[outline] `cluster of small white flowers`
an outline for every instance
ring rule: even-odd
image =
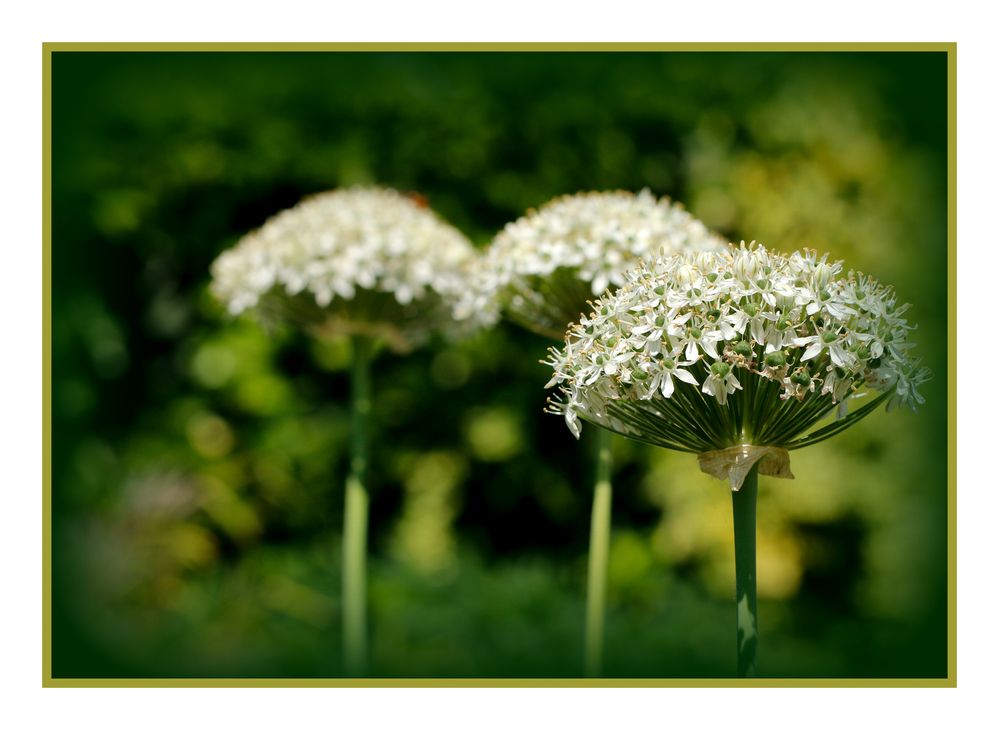
[[[587,299],[625,283],[625,272],[643,258],[690,249],[721,250],[726,244],[680,206],[664,198],[658,200],[646,189],[636,195],[629,192],[591,192],[559,197],[511,223],[500,232],[483,255],[473,283],[460,305],[459,317],[482,311],[495,320],[504,311],[523,325],[560,340],[567,326],[587,307]]]
[[[349,188],[317,194],[278,214],[217,258],[212,267],[212,290],[233,315],[259,306],[263,298],[275,292],[291,297],[308,297],[322,310],[334,303],[349,313],[350,303],[361,290],[389,294],[400,308],[412,308],[426,298],[444,301],[448,319],[455,299],[463,289],[468,270],[476,256],[473,246],[461,233],[415,199],[387,188]]]
[[[677,407],[693,410],[691,423],[664,424],[670,443],[696,450],[715,440],[744,440],[751,443],[791,440],[834,409],[846,416],[846,400],[867,388],[884,392],[889,405],[923,403],[916,388],[930,376],[910,354],[909,331],[913,328],[903,316],[909,305],[898,305],[893,290],[856,271],[843,275],[842,262],[830,262],[809,249],[786,256],[746,243],[723,252],[688,252],[644,263],[629,274],[627,284],[601,299],[567,332],[564,349],[550,349],[554,376],[547,386],[559,386],[563,399],[552,401],[551,411],[562,414],[572,432],[579,437],[579,417],[632,436],[644,427],[628,419],[614,403],[652,404],[651,414],[682,416]],[[698,408],[732,427],[727,433],[710,432]],[[696,435],[688,445],[682,436],[689,432]],[[732,443],[711,443],[720,448]]]

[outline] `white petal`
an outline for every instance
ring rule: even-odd
[[[565,413],[565,417],[566,425],[577,440],[580,438],[581,427],[574,411],[567,409]]]
[[[661,391],[664,397],[669,398],[674,391],[674,386],[671,375],[667,372],[665,373],[661,383]]]
[[[821,352],[822,347],[821,343],[816,341],[811,344],[806,350],[801,359],[802,361],[806,361],[815,357]]]
[[[696,343],[693,341],[689,341],[686,348],[685,355],[688,360],[696,360],[698,356],[698,351]]]
[[[677,369],[672,372],[677,378],[683,381],[696,386],[698,383],[695,376],[688,371],[681,369]]]

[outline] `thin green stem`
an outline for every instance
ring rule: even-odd
[[[666,448],[695,453],[710,449],[710,442],[689,431],[684,431],[682,422],[686,415],[664,399],[652,406],[644,405],[646,401],[638,402],[614,402],[607,405],[608,414],[626,420],[632,420],[643,427],[641,433],[627,434],[630,438]],[[689,448],[696,444],[699,448]],[[664,412],[657,410],[661,406]]]
[[[792,450],[813,444],[834,436],[871,412],[893,394],[889,389],[862,407],[850,413],[843,418],[835,421],[829,425],[811,432],[799,439],[788,443],[786,449]]]
[[[737,639],[737,665],[739,677],[755,677],[757,670],[757,651],[758,641],[756,573],[756,508],[758,488],[757,466],[753,465],[740,489],[732,493],[736,573]]]
[[[602,669],[607,573],[611,523],[611,506],[612,498],[610,441],[613,433],[602,428],[596,428],[597,442],[596,475],[591,518],[586,609],[585,644],[585,668],[587,676],[596,677],[601,675]]]
[[[344,666],[349,676],[364,676],[367,670],[366,583],[366,552],[369,498],[366,486],[368,462],[367,426],[371,407],[369,366],[372,348],[371,339],[356,335],[353,339],[353,358],[351,374],[351,456],[350,473],[346,484],[343,541],[343,620]]]

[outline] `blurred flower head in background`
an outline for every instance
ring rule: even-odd
[[[566,328],[586,309],[588,298],[625,283],[625,272],[645,257],[684,250],[720,250],[727,244],[680,206],[664,197],[658,200],[647,188],[638,194],[622,191],[581,193],[559,197],[507,225],[493,240],[476,269],[475,284],[461,300],[460,317],[484,311],[494,318],[503,312],[523,327],[554,339],[562,339]]]
[[[358,187],[315,195],[278,214],[217,258],[212,267],[213,291],[233,315],[256,308],[264,319],[287,320],[326,335],[357,333],[381,337],[395,350],[404,351],[419,345],[437,331],[458,334],[459,328],[451,316],[451,304],[461,289],[464,272],[474,258],[474,249],[462,234],[427,208],[423,199],[386,189]],[[466,330],[475,318],[462,320]]]
[[[843,275],[843,265],[807,249],[785,256],[756,245],[718,252],[688,252],[643,263],[628,275],[628,282],[614,293],[601,297],[567,334],[564,349],[551,348],[551,365],[556,371],[548,386],[559,385],[563,398],[551,404],[578,438],[579,417],[628,436],[667,448],[700,453],[745,444],[798,448],[835,435],[887,399],[889,408],[924,402],[917,389],[930,375],[910,354],[908,305],[898,305],[894,290],[856,271]],[[871,392],[883,393],[850,414],[847,403]],[[835,410],[839,421],[817,433],[805,433]]]

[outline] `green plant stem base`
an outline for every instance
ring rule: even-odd
[[[611,471],[611,452],[610,448],[611,432],[601,428],[596,428],[597,443],[594,492],[591,516],[591,527],[589,551],[585,635],[585,670],[588,677],[599,677],[602,672],[606,591],[611,521],[612,490],[610,477]]]
[[[756,553],[756,507],[758,491],[758,468],[754,465],[747,475],[740,489],[732,492],[736,574],[737,640],[737,669],[739,677],[755,677],[757,673],[758,628],[757,622]]]
[[[366,484],[368,462],[367,423],[371,408],[369,365],[373,343],[367,338],[355,336],[353,340],[353,359],[351,375],[351,455],[350,474],[346,483],[343,538],[343,629],[344,669],[349,676],[364,676],[367,671],[366,577],[366,552],[369,500]]]

